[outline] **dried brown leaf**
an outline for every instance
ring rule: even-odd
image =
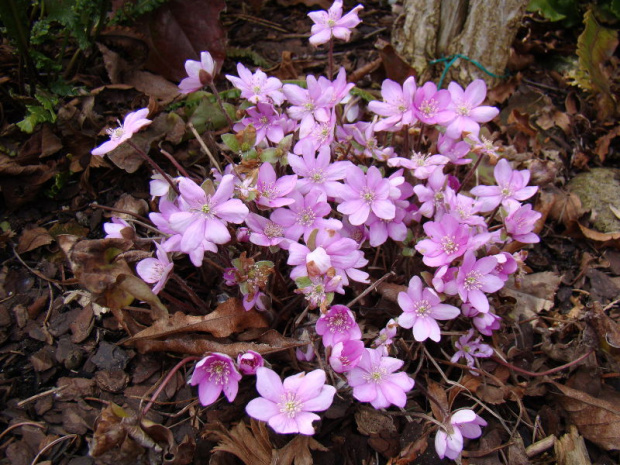
[[[620,436],[618,432],[620,428],[620,393],[610,388],[603,386],[599,397],[593,397],[583,392],[555,382],[550,382],[562,393],[557,395],[559,403],[567,412],[571,422],[578,427],[579,433],[605,450],[620,450]]]
[[[255,310],[245,311],[240,299],[232,298],[219,305],[214,311],[207,315],[201,316],[188,315],[178,312],[173,315],[168,319],[163,319],[154,323],[153,325],[137,334],[127,341],[129,343],[146,339],[155,339],[164,338],[172,335],[193,332],[205,332],[219,338],[228,336],[234,333],[243,331],[250,328],[265,328],[269,326],[263,314]]]
[[[224,451],[234,455],[247,465],[270,465],[272,462],[272,453],[273,447],[270,441],[266,425],[251,418],[251,428],[250,430],[242,420],[228,431],[220,424],[217,429],[211,431],[220,441],[214,450]]]
[[[526,319],[535,316],[542,310],[548,310],[552,308],[554,304],[554,298],[562,279],[562,276],[550,271],[531,274],[523,277],[518,286],[513,278],[509,279],[503,289],[499,291],[501,296],[514,298],[517,302],[514,311],[518,313],[513,316],[517,322],[520,315],[524,315]]]
[[[285,337],[278,333],[276,330],[270,329],[260,335],[255,342],[247,342],[225,343],[212,340],[208,336],[179,334],[169,336],[163,340],[140,340],[135,342],[135,346],[141,353],[154,352],[165,352],[170,351],[184,354],[201,356],[209,352],[219,352],[230,356],[236,358],[239,353],[252,350],[263,355],[304,346],[308,344],[297,340]]]
[[[328,451],[329,450],[312,437],[304,435],[298,435],[281,449],[274,451],[272,462],[283,465],[312,465],[314,462],[310,450]]]
[[[186,76],[184,65],[187,59],[199,60],[200,52],[208,50],[215,60],[221,65],[226,55],[226,32],[219,19],[220,12],[224,9],[226,5],[224,0],[170,0],[152,13],[144,16],[137,26],[139,31],[145,36],[150,50],[145,68],[167,79],[177,82]]]
[[[590,465],[591,463],[583,437],[579,435],[575,425],[569,425],[569,432],[557,440],[554,446],[557,463],[557,465]]]
[[[429,399],[433,415],[438,421],[443,422],[445,413],[450,411],[450,407],[447,396],[446,391],[440,384],[430,379],[427,379],[428,385],[427,384],[428,393],[433,397]]]
[[[53,241],[52,237],[45,228],[39,227],[24,230],[20,237],[17,248],[18,253],[22,254],[43,246],[51,244]]]

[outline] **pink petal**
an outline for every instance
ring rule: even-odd
[[[203,406],[208,406],[215,402],[219,396],[222,390],[222,386],[203,380],[199,385],[198,392],[200,401]]]
[[[249,416],[258,420],[266,422],[271,418],[276,416],[280,414],[280,409],[277,404],[271,401],[261,397],[249,401],[246,407],[246,411]]]
[[[280,398],[283,392],[282,382],[279,376],[271,369],[264,367],[258,367],[256,375],[256,388],[261,396],[276,403],[280,401]]]

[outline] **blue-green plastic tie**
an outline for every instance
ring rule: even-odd
[[[502,79],[506,78],[511,74],[507,73],[500,75],[494,74],[477,61],[466,56],[461,54],[455,54],[450,56],[428,61],[430,65],[444,62],[448,62],[447,63],[441,75],[438,85],[438,89],[441,89],[445,78],[451,66],[460,58],[464,59],[468,61],[490,76],[496,78]]]

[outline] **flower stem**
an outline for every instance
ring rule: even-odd
[[[160,152],[173,164],[179,173],[183,176],[187,178],[191,178],[187,172],[179,163],[174,157],[174,156],[165,150],[161,148],[160,147]]]
[[[329,43],[328,56],[328,74],[330,82],[333,78],[334,64],[333,56],[334,52],[334,42],[333,37],[330,37]]]
[[[214,84],[211,82],[209,86],[215,96],[219,106],[226,118],[231,129],[234,124],[230,116],[226,110],[224,106],[218,91]]]
[[[127,141],[127,144],[133,148],[136,152],[162,176],[178,196],[180,193],[177,187],[172,180],[157,163],[142,150],[138,147],[131,141]]]
[[[172,378],[181,367],[187,363],[196,360],[200,360],[200,357],[194,356],[190,356],[183,359],[174,366],[164,379],[160,385],[151,398],[149,402],[145,407],[142,412],[142,416],[146,415],[163,390]]]
[[[459,187],[456,192],[458,194],[466,184],[477,169],[479,166],[482,160],[483,155],[479,154],[477,159],[474,165],[467,174]]]

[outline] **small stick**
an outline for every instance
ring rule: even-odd
[[[31,463],[31,465],[35,465],[39,458],[46,452],[57,444],[67,439],[71,439],[71,443],[80,437],[76,434],[68,434],[70,435],[63,436],[51,442],[39,451]]]
[[[1,439],[11,431],[19,427],[24,426],[32,426],[37,427],[42,429],[46,428],[44,424],[28,421],[24,421],[26,422],[22,422],[14,424],[8,427],[1,433],[0,434],[0,439]]]
[[[364,297],[375,289],[379,285],[384,281],[390,277],[395,275],[395,271],[391,271],[386,274],[374,282],[359,295],[352,300],[346,305],[349,307]]]
[[[145,407],[142,412],[142,416],[146,415],[162,391],[168,383],[180,368],[187,363],[195,360],[199,360],[202,358],[195,356],[190,356],[183,359],[175,365],[162,382],[151,398],[149,402]]]
[[[177,187],[172,180],[158,164],[146,153],[132,142],[128,139],[127,144],[130,146],[149,164],[162,176],[175,192],[178,195],[180,195],[180,192]]]
[[[165,150],[160,147],[160,151],[175,167],[180,174],[187,178],[189,178],[189,176],[187,172],[179,163],[174,157],[174,156]]]
[[[222,172],[221,167],[207,146],[194,127],[193,123],[189,122],[188,125],[193,134],[199,143],[204,152],[206,153],[212,163],[217,169],[221,174]]]

